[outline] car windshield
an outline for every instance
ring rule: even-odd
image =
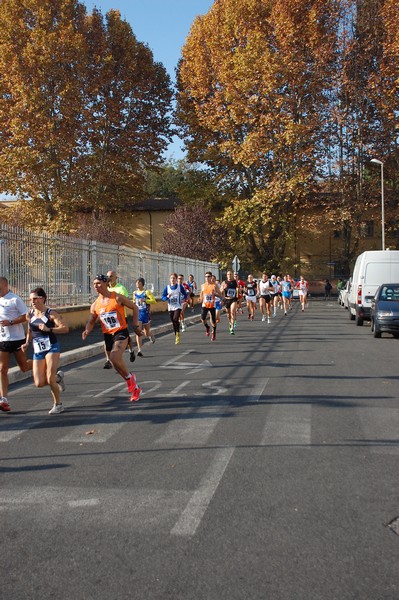
[[[386,301],[399,301],[399,286],[388,286],[388,285],[382,287],[380,295],[380,299]]]

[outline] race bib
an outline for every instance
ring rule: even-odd
[[[255,296],[255,290],[253,288],[249,288],[247,292],[248,296]]]
[[[226,294],[228,298],[234,298],[236,295],[236,290],[233,288],[228,288],[227,290],[227,294]]]
[[[49,337],[47,336],[45,337],[38,337],[33,339],[33,344],[34,352],[37,354],[43,352],[49,351],[51,347],[51,343]]]
[[[117,312],[115,311],[111,311],[113,312],[107,312],[100,314],[100,319],[103,324],[107,330],[109,330],[120,327],[120,325]]]
[[[9,340],[9,336],[8,327],[0,326],[0,341],[7,341]]]
[[[169,298],[169,302],[170,306],[175,307],[177,307],[179,304],[179,298],[177,294],[175,295],[174,295]]]

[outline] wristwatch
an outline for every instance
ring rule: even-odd
[[[14,324],[14,321],[13,320],[9,320],[9,324],[12,325]]]

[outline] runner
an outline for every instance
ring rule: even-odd
[[[216,283],[212,281],[212,273],[208,271],[205,274],[205,283],[201,285],[201,289],[199,299],[202,307],[201,314],[201,320],[206,330],[206,336],[210,336],[210,328],[206,321],[208,312],[210,313],[210,319],[212,330],[211,341],[216,341],[216,327],[217,329],[216,317],[215,300],[217,296],[220,297],[220,293],[217,288]]]
[[[121,284],[117,282],[117,275],[115,271],[111,270],[107,272],[108,282],[108,287],[109,291],[129,297],[128,290]],[[130,362],[134,362],[135,356],[132,339],[129,334],[128,343],[129,350],[130,356]],[[112,365],[109,359],[109,354],[105,348],[106,361],[103,368],[106,369],[111,369]],[[125,311],[125,318],[126,316],[126,309]]]
[[[180,319],[181,331],[184,332],[186,328],[184,319],[185,311],[188,305],[188,301],[184,301],[182,304],[182,308],[180,316]],[[177,278],[178,284],[181,284],[184,288],[189,296],[191,288],[189,286],[184,280],[184,275],[180,274],[179,274]]]
[[[276,317],[279,298],[278,295],[279,290],[280,292],[280,287],[276,277],[277,276],[273,275],[271,277],[271,283],[273,291],[272,290],[272,295],[273,317]]]
[[[19,296],[10,291],[8,280],[4,277],[0,277],[0,410],[7,412],[11,410],[8,398],[8,389],[9,385],[8,374],[10,359],[10,355],[14,354],[17,363],[19,368],[22,372],[26,372],[32,369],[32,361],[27,359],[26,355],[21,348],[25,341],[25,331],[22,323],[26,322],[26,316],[28,308]]]
[[[266,322],[266,313],[267,315],[267,322],[270,323],[271,312],[270,307],[272,299],[271,293],[274,289],[271,282],[268,277],[267,273],[263,273],[262,278],[259,283],[258,288],[259,300],[259,304],[262,316],[262,322]]]
[[[242,300],[244,296],[245,286],[246,286],[246,282],[245,282],[239,278],[239,274],[237,272],[233,274],[238,286],[237,291],[237,312],[238,312],[243,315],[244,311],[242,307]]]
[[[232,271],[228,271],[226,280],[221,283],[220,291],[224,293],[225,300],[224,301],[228,317],[229,327],[229,333],[234,336],[234,328],[236,320],[237,306],[237,300],[238,284],[233,275]]]
[[[216,279],[216,275],[212,275],[212,283],[216,283],[216,288],[220,295],[215,297],[215,305],[216,323],[220,323],[220,316],[222,308],[222,294],[220,291],[220,281]]]
[[[281,284],[282,293],[282,297],[284,309],[284,315],[287,316],[290,304],[291,295],[292,287],[291,283],[289,280],[287,274],[286,277],[285,275]]]
[[[58,369],[60,358],[60,346],[57,339],[56,334],[66,334],[70,330],[63,322],[58,312],[46,306],[47,296],[43,288],[39,287],[31,291],[30,300],[33,307],[26,315],[29,326],[26,341],[21,348],[25,353],[31,340],[33,344],[33,376],[35,386],[39,388],[49,385],[53,399],[53,407],[49,410],[49,415],[60,414],[64,409],[60,399],[60,392],[65,390],[64,373]]]
[[[299,290],[299,297],[301,304],[301,308],[302,312],[303,312],[307,303],[308,287],[308,283],[304,278],[303,276],[300,276],[300,280],[297,282],[296,286]]]
[[[138,318],[141,329],[146,335],[150,339],[151,343],[155,343],[155,338],[151,333],[151,318],[150,305],[156,303],[156,299],[151,291],[144,288],[145,284],[144,278],[138,278],[136,281],[136,289],[133,293],[133,300],[138,308]],[[138,350],[137,355],[141,357],[143,356],[141,346],[142,348],[142,336],[136,334],[136,341]]]
[[[292,310],[293,298],[293,293],[295,285],[295,280],[290,276],[292,275],[286,274],[287,279],[291,284],[291,289],[289,301],[289,310]]]
[[[197,285],[192,274],[190,274],[188,279],[186,283],[190,289],[188,303],[191,308],[192,312],[194,312],[195,294],[197,290]]]
[[[122,294],[108,291],[108,276],[101,274],[95,277],[93,284],[98,296],[97,300],[92,305],[90,311],[91,315],[82,334],[82,339],[85,340],[93,328],[98,318],[100,319],[101,326],[104,336],[105,344],[113,367],[126,382],[128,391],[131,394],[130,401],[138,401],[142,390],[137,384],[135,375],[128,372],[125,365],[123,354],[127,347],[128,343],[129,332],[127,327],[124,306],[133,310],[133,325],[136,335],[140,335],[141,329],[138,323],[138,308],[131,300]]]
[[[171,321],[172,322],[175,335],[175,344],[180,344],[180,316],[183,304],[187,300],[188,294],[183,285],[177,283],[177,274],[173,272],[170,276],[170,284],[165,287],[162,296],[162,300],[168,302],[168,310]]]
[[[248,319],[254,320],[255,307],[257,299],[257,284],[254,280],[253,275],[249,273],[248,278],[245,287],[246,299],[248,314]]]

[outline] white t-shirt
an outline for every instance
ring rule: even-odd
[[[7,320],[14,320],[22,315],[25,315],[28,311],[28,309],[20,297],[12,292],[8,292],[5,296],[0,297],[0,321]],[[10,326],[4,326],[0,325],[0,341],[17,341],[25,338],[25,331],[22,323]]]

